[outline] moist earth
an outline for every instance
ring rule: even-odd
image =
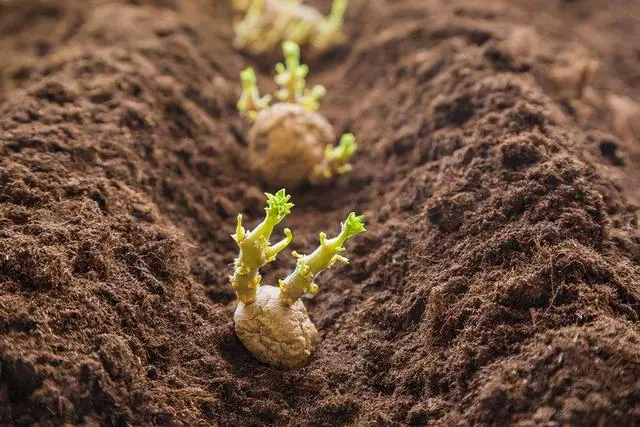
[[[273,87],[271,76],[279,51],[252,58],[231,49],[233,15],[229,2],[206,0],[20,0],[0,2],[0,424],[179,425],[640,425],[640,238],[638,208],[640,198],[640,87],[640,5],[621,0],[531,1],[351,0],[345,21],[349,43],[321,56],[305,49],[304,59],[311,67],[310,84],[323,83],[329,90],[320,110],[340,133],[353,131],[359,142],[353,172],[328,185],[293,189],[294,210],[284,225],[294,230],[293,249],[306,254],[316,246],[318,231],[334,232],[349,210],[366,214],[368,231],[347,245],[352,264],[327,271],[317,280],[321,292],[305,305],[320,334],[311,362],[300,370],[277,370],[262,364],[246,352],[233,330],[234,295],[228,280],[236,248],[232,238],[237,212],[256,225],[263,213],[265,185],[249,172],[247,134],[250,124],[236,113],[240,70],[251,64],[258,69],[260,87]],[[283,254],[264,271],[264,283],[273,284],[294,267],[293,257]],[[329,2],[311,2],[327,13]]]

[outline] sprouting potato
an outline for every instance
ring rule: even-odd
[[[280,102],[269,106],[273,97],[269,95],[261,97],[258,90],[255,72],[250,67],[241,72],[241,78],[243,90],[237,108],[254,122],[248,134],[250,167],[259,177],[272,187],[296,187],[304,183],[318,184],[328,181],[334,176],[351,171],[352,167],[348,162],[357,149],[355,137],[349,133],[342,135],[339,145],[334,146],[335,134],[329,122],[318,111],[320,98],[325,95],[325,88],[319,85],[307,90],[305,79],[309,71],[308,66],[300,63],[300,50],[297,44],[290,41],[283,43],[285,63],[276,65],[276,83],[281,87],[274,95]]]
[[[298,0],[234,0],[234,9],[246,14],[243,19],[234,24],[235,34],[234,44],[237,48],[253,54],[259,54],[271,50],[279,43],[286,40],[290,40],[300,45],[310,44],[320,51],[325,51],[344,42],[345,37],[342,31],[342,26],[347,5],[347,0],[334,0],[330,14],[326,17],[314,8],[303,4]]]
[[[342,224],[341,233],[329,240],[324,232],[319,234],[320,245],[311,254],[303,255],[292,252],[297,259],[296,268],[286,278],[279,280],[279,286],[262,286],[259,269],[276,258],[277,254],[287,247],[292,239],[292,231],[285,229],[285,238],[272,246],[268,241],[274,229],[291,211],[293,204],[289,202],[290,197],[283,188],[274,195],[267,193],[266,217],[251,231],[246,231],[242,225],[242,214],[237,217],[236,233],[232,236],[238,245],[241,252],[234,262],[234,274],[229,278],[239,300],[234,316],[236,334],[244,346],[258,359],[274,367],[295,368],[307,363],[318,336],[318,332],[300,298],[304,295],[315,295],[319,288],[314,281],[319,273],[337,262],[348,263],[348,259],[339,254],[346,249],[342,246],[350,238],[365,231],[364,217],[350,213]]]

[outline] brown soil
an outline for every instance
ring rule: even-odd
[[[315,245],[317,231],[335,232],[339,220],[351,209],[366,213],[369,231],[350,245],[351,265],[323,273],[319,295],[307,304],[322,337],[309,367],[285,372],[261,365],[243,350],[232,328],[233,293],[226,279],[236,250],[230,237],[237,212],[244,212],[253,224],[262,213],[264,187],[247,172],[246,124],[235,111],[239,70],[249,62],[259,66],[266,86],[277,53],[253,60],[231,50],[230,6],[213,0],[97,1],[14,0],[0,5],[0,424],[205,425],[567,425],[640,425],[640,236],[638,210],[640,199],[640,107],[632,99],[640,97],[640,6],[626,0],[515,1],[420,0],[352,0],[346,21],[351,43],[324,57],[311,57],[312,84],[322,82],[330,91],[321,109],[339,132],[353,130],[361,144],[353,173],[329,187],[294,191],[296,207],[285,223],[295,231],[294,249],[307,251]],[[267,283],[294,266],[288,253],[265,272]]]

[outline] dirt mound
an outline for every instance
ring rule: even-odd
[[[352,264],[322,274],[319,295],[307,305],[322,337],[310,365],[298,371],[279,371],[262,365],[245,352],[232,329],[233,293],[227,280],[236,247],[230,237],[238,211],[254,222],[262,213],[264,186],[246,170],[246,124],[235,111],[238,72],[249,60],[229,48],[231,13],[226,3],[205,1],[37,1],[0,4],[0,420],[1,424],[62,423],[223,425],[462,424],[499,425],[634,425],[640,418],[640,235],[637,212],[639,167],[633,101],[620,99],[620,89],[638,90],[626,58],[617,69],[602,46],[578,31],[571,44],[559,37],[562,12],[569,23],[583,10],[583,26],[628,46],[585,2],[560,7],[554,18],[536,10],[536,4],[494,1],[472,8],[468,2],[353,0],[346,20],[351,44],[323,57],[310,57],[313,84],[321,81],[330,91],[321,108],[338,132],[354,131],[361,143],[352,174],[325,188],[302,188],[292,194],[296,207],[286,225],[296,233],[292,249],[307,251],[314,246],[318,230],[332,232],[349,209],[366,214],[369,231],[350,245]],[[269,283],[293,266],[293,258],[285,254],[264,275]],[[254,59],[266,86],[275,54]],[[607,15],[629,20],[626,2],[612,2]]]

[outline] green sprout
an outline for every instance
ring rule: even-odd
[[[319,99],[325,95],[326,91],[324,87],[319,85],[310,90],[306,89],[306,77],[309,72],[309,67],[305,64],[301,64],[300,59],[300,48],[298,44],[290,40],[286,40],[282,45],[284,57],[284,63],[278,63],[275,68],[276,72],[275,81],[281,88],[275,94],[276,98],[284,102],[297,103],[301,104],[310,111],[316,111],[319,107]]]
[[[249,45],[258,45],[261,49],[266,47],[261,41],[265,37],[260,37],[261,33],[259,30],[261,26],[263,12],[265,8],[264,0],[252,0],[244,1],[238,0],[233,4],[238,9],[242,8],[246,10],[246,14],[242,20],[236,21],[233,25],[235,34],[234,45],[238,47]]]
[[[301,45],[307,44],[311,36],[313,28],[314,28],[312,23],[304,20],[289,19],[285,26],[285,29],[282,33],[283,36],[282,39],[287,40],[291,40]],[[296,7],[292,8],[295,9]]]
[[[357,150],[357,145],[355,136],[351,133],[342,134],[339,144],[336,146],[326,145],[324,153],[324,157],[321,163],[316,166],[313,173],[312,181],[320,181],[324,179],[329,179],[335,174],[341,175],[349,172],[353,169],[352,165],[348,162]]]
[[[326,147],[325,152],[325,159],[330,166],[331,164],[331,169],[335,170],[338,174],[343,174],[352,170],[352,165],[347,162],[357,150],[357,145],[355,136],[351,133],[343,134],[337,147]]]
[[[242,91],[239,101],[237,103],[237,107],[239,112],[247,114],[250,120],[255,121],[258,113],[262,110],[268,108],[271,100],[271,96],[267,95],[260,97],[257,85],[257,80],[255,72],[250,66],[241,72],[240,77],[241,77]]]
[[[320,245],[309,255],[292,254],[298,259],[293,272],[279,282],[279,286],[260,286],[259,268],[275,258],[277,254],[291,242],[291,232],[287,229],[285,233],[287,237],[276,245],[269,246],[268,240],[273,228],[289,214],[293,205],[283,189],[273,195],[267,194],[268,203],[265,220],[247,235],[241,224],[241,216],[238,217],[237,231],[233,237],[240,246],[240,255],[236,260],[236,273],[231,278],[231,282],[238,296],[239,301],[234,314],[235,330],[241,342],[256,358],[276,367],[298,367],[305,363],[311,355],[312,347],[317,340],[318,332],[300,298],[304,295],[315,295],[320,287],[314,282],[319,273],[337,263],[348,264],[349,260],[343,254],[345,241],[365,231],[364,217],[351,212],[342,224],[340,233],[330,240],[325,233],[319,233]]]
[[[324,232],[319,233],[320,246],[310,254],[305,256],[294,252],[297,262],[295,270],[284,279],[279,281],[279,286],[281,291],[280,296],[282,303],[289,306],[305,294],[315,295],[318,291],[318,286],[314,281],[315,277],[323,270],[338,262],[348,264],[348,259],[339,253],[345,251],[344,244],[350,238],[365,231],[364,216],[358,216],[352,211],[342,225],[341,232],[335,237],[329,240]]]
[[[333,0],[332,7],[330,14],[326,19],[319,23],[316,37],[312,41],[313,46],[319,50],[325,50],[334,45],[339,44],[344,42],[345,37],[342,31],[344,17],[348,4],[348,0]]]
[[[317,85],[310,89],[306,89],[306,78],[309,72],[309,66],[300,62],[300,48],[298,44],[288,39],[282,45],[285,63],[278,63],[275,68],[276,72],[274,80],[281,88],[273,95],[282,102],[296,103],[301,105],[309,111],[317,111],[319,107],[319,101],[326,93],[326,89],[321,85]],[[271,94],[260,98],[255,71],[249,66],[240,73],[242,88],[241,96],[237,104],[239,112],[247,114],[252,121],[257,117],[257,113],[269,107],[272,98]]]
[[[290,212],[294,204],[289,202],[290,195],[286,194],[285,190],[281,189],[275,194],[265,193],[267,200],[266,215],[263,221],[254,228],[251,232],[247,232],[242,225],[243,215],[239,214],[237,218],[236,231],[232,236],[240,248],[240,253],[234,262],[235,272],[230,278],[232,286],[236,292],[238,299],[244,303],[250,303],[255,300],[257,290],[261,281],[261,277],[258,273],[259,268],[274,260],[279,252],[286,248],[294,237],[288,228],[284,230],[285,238],[273,245],[269,245],[269,239],[276,225],[280,223]]]
[[[300,98],[305,87],[305,79],[309,71],[309,67],[304,64],[300,64],[300,48],[295,42],[288,40],[283,43],[282,47],[284,58],[284,63],[277,63],[275,69],[276,71],[275,82],[282,88],[275,93],[275,97],[282,101],[294,103]]]
[[[301,97],[299,101],[304,108],[309,111],[313,112],[318,110],[320,105],[320,98],[324,97],[326,93],[325,87],[321,85],[315,85],[311,90],[305,89],[303,96]]]

